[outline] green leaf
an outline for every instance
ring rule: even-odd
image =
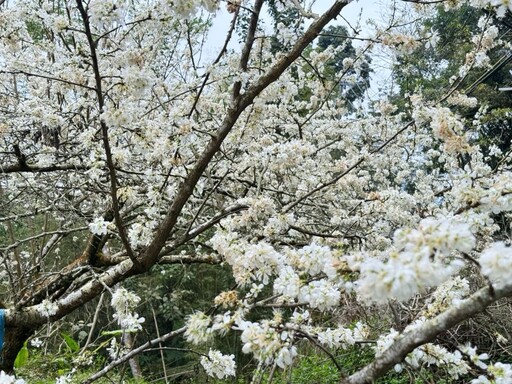
[[[80,350],[80,346],[79,345],[72,337],[65,333],[61,333],[61,335],[63,338],[66,344],[71,351],[72,352],[77,352]]]
[[[14,368],[19,368],[23,366],[27,363],[29,356],[29,352],[27,346],[27,342],[25,342],[23,346],[18,353],[14,363]]]

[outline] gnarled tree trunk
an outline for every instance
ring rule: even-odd
[[[2,358],[0,362],[0,370],[10,374],[13,374],[15,360],[25,341],[34,333],[36,329],[35,327],[18,326],[6,326],[4,336],[4,343],[2,351]]]

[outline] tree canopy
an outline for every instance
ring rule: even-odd
[[[304,1],[229,0],[0,1],[0,222],[0,294],[5,308],[0,314],[3,342],[0,378],[14,382],[32,347],[57,339],[74,358],[58,380],[64,383],[89,368],[89,376],[78,380],[88,383],[110,374],[127,361],[134,376],[145,375],[143,354],[157,347],[166,383],[168,366],[186,371],[179,359],[196,362],[195,370],[220,380],[249,373],[253,383],[275,380],[278,370],[292,373],[301,355],[320,354],[330,361],[339,383],[368,383],[391,372],[416,372],[433,367],[434,380],[459,380],[476,383],[503,383],[512,380],[509,346],[512,285],[512,249],[509,242],[512,195],[510,136],[497,137],[509,127],[508,93],[498,104],[471,87],[487,68],[497,66],[510,49],[507,2],[473,1],[417,2],[391,3],[391,14],[362,31],[341,22],[348,0],[333,0],[321,15]],[[389,97],[369,100],[370,75],[383,49],[390,54],[399,88]],[[221,48],[212,56],[205,45],[214,16],[222,6],[232,16]],[[343,362],[343,351],[369,356],[350,370]],[[481,312],[498,319],[492,324],[481,320]],[[508,75],[501,71],[492,81],[505,81]]]

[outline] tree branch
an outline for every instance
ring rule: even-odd
[[[362,369],[349,377],[340,381],[340,384],[359,384],[372,382],[386,373],[390,368],[404,360],[408,353],[412,352],[415,348],[431,341],[441,333],[446,331],[462,321],[469,318],[478,313],[483,311],[490,305],[501,298],[507,297],[512,295],[512,283],[503,287],[496,288],[490,287],[482,288],[467,299],[443,313],[432,319],[427,321],[418,328],[411,331],[407,331],[398,337],[389,348],[385,351],[372,362]]]
[[[69,165],[61,165],[39,166],[33,166],[26,164],[17,164],[15,165],[0,167],[0,173],[6,174],[11,173],[20,173],[25,172],[32,173],[55,172],[55,171],[82,170],[87,170],[88,167],[77,165],[67,164]]]
[[[334,19],[349,1],[343,0],[338,0],[333,6],[311,25],[286,56],[282,58],[254,83],[247,90],[244,94],[236,98],[228,109],[227,114],[217,132],[181,185],[171,206],[155,235],[154,239],[144,251],[140,259],[146,270],[155,264],[163,247],[176,223],[181,211],[187,202],[200,178],[212,159],[219,150],[224,140],[232,129],[241,114],[265,88],[278,79],[283,72],[300,56],[302,52],[317,36],[327,23]]]
[[[162,336],[149,341],[118,359],[114,361],[93,375],[83,382],[83,384],[89,384],[98,379],[102,377],[114,368],[148,349],[156,346],[168,340],[185,332],[187,327],[183,327],[176,330],[168,333]]]
[[[102,134],[102,139],[106,157],[106,161],[110,177],[110,192],[115,223],[120,237],[128,256],[132,261],[135,267],[139,272],[143,272],[144,268],[134,254],[127,237],[125,229],[121,217],[119,203],[117,195],[117,180],[114,162],[113,163],[112,153],[109,140],[108,128],[105,122],[101,119],[100,123]],[[77,6],[82,18],[89,47],[96,84],[95,88],[99,109],[102,113],[104,109],[104,97],[102,89],[102,78],[100,73],[99,64],[96,48],[96,42],[94,41],[89,22],[89,17],[83,5],[81,0],[77,0]]]

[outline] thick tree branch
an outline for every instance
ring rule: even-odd
[[[246,40],[245,44],[242,51],[239,65],[242,72],[246,72],[247,71],[249,59],[253,44],[255,39],[255,35],[261,10],[264,0],[257,0],[254,5],[251,18],[249,24]],[[233,87],[233,99],[236,99],[240,96],[240,92],[242,87],[242,81],[237,81]]]
[[[154,239],[144,251],[140,259],[145,268],[148,269],[157,262],[161,250],[164,246],[183,208],[191,195],[197,183],[212,159],[219,150],[224,140],[232,129],[241,114],[265,88],[278,79],[285,70],[300,56],[302,52],[317,36],[327,23],[334,19],[348,2],[338,0],[332,7],[310,26],[304,34],[296,43],[289,53],[282,58],[254,83],[247,90],[244,94],[234,100],[216,134],[212,139],[185,180],[181,185],[171,206],[155,235]]]
[[[223,260],[219,255],[213,254],[207,254],[203,255],[171,255],[162,257],[159,261],[159,264],[212,264],[212,265],[216,264],[220,264]]]
[[[415,348],[431,341],[437,336],[459,323],[483,311],[490,305],[499,299],[510,296],[512,296],[512,283],[506,286],[497,288],[489,287],[482,288],[467,299],[434,318],[425,322],[422,326],[399,336],[397,340],[385,351],[371,363],[359,371],[347,378],[341,380],[340,384],[359,384],[372,382],[386,373],[394,365],[403,361],[408,353],[412,352]]]

